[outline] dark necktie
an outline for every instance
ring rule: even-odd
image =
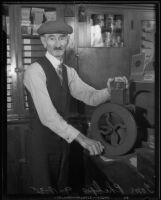
[[[61,84],[62,85],[63,80],[62,69],[63,65],[61,65],[63,64],[59,65],[57,69],[57,73],[59,77]]]

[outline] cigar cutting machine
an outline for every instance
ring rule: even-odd
[[[105,147],[103,155],[108,158],[119,158],[128,154],[131,152],[135,145],[137,140],[137,126],[135,118],[135,107],[133,104],[129,104],[129,89],[126,89],[126,86],[124,82],[115,81],[112,86],[111,95],[111,99],[110,103],[105,103],[99,106],[94,112],[91,119],[90,124],[90,128],[88,131],[88,137],[100,141]]]

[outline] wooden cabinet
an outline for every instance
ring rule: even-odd
[[[4,38],[3,42],[5,43],[6,47],[6,51],[4,55],[4,59],[6,55],[7,60],[3,60],[7,70],[7,112],[8,116],[12,116],[17,117],[18,115],[18,106],[19,102],[18,93],[18,77],[15,71],[17,63],[16,55],[17,43],[17,38],[15,39],[16,30],[16,26],[11,22],[15,17],[13,10],[7,7],[6,6],[4,10],[3,23],[4,21],[3,26],[4,30],[3,34]],[[14,40],[14,44],[13,42]]]
[[[131,79],[131,74],[132,58],[134,54],[140,54],[141,50],[142,41],[142,22],[146,20],[151,21],[155,20],[156,10],[155,5],[153,4],[144,5],[140,4],[117,4],[113,5],[109,4],[89,5],[84,4],[84,12],[86,16],[85,21],[79,21],[79,5],[76,6],[77,10],[76,26],[76,34],[78,39],[77,44],[78,72],[81,78],[90,85],[98,89],[106,88],[107,78],[115,76],[121,76],[125,75],[129,79]],[[104,16],[105,19],[112,14],[113,18],[114,24],[115,26],[117,21],[117,16],[121,17],[122,26],[121,45],[113,45],[109,46],[107,45],[91,46],[91,15],[94,14]],[[95,108],[85,105],[84,109],[86,114],[91,116],[92,113]],[[142,72],[139,75],[142,79],[139,80],[144,82]],[[107,29],[106,32],[110,34]],[[103,22],[106,23],[107,19]],[[106,29],[109,27],[104,27]]]
[[[99,89],[105,87],[106,85],[107,78],[113,76],[126,75],[130,80],[131,65],[132,59],[132,55],[140,53],[141,45],[142,33],[142,21],[149,20],[155,20],[155,8],[153,4],[148,6],[144,5],[124,5],[120,4],[116,5],[111,5],[107,4],[101,5],[96,5],[84,5],[85,12],[86,16],[86,20],[82,22],[81,20],[79,23],[79,15],[76,20],[77,33],[76,31],[78,40],[77,44],[78,70],[81,77],[84,81],[93,86]],[[91,22],[91,16],[93,15],[100,16],[104,18],[104,26],[101,27],[102,35],[102,39],[104,31],[109,37],[110,42],[114,44],[109,45],[106,43],[98,45],[92,46],[91,42],[92,38],[92,30],[93,22]],[[120,21],[121,31],[116,27],[119,18],[121,19]],[[108,17],[112,16],[112,22],[109,22]],[[108,23],[114,28],[110,31]],[[98,29],[95,35],[99,35]],[[79,6],[77,6],[77,11],[79,11]],[[118,39],[121,40],[120,43],[117,41]]]
[[[128,41],[131,54],[131,55],[136,54],[140,52],[141,45],[142,29],[142,21],[148,20],[149,21],[156,20],[156,8],[154,3],[153,5],[142,8],[139,8],[139,5],[138,8],[139,9],[132,9],[132,8],[126,11],[128,12],[129,26]]]
[[[72,26],[74,26],[73,22],[74,9],[72,15],[70,11],[70,6],[59,4],[43,5],[45,4],[32,4],[14,5],[3,5],[5,11],[3,15],[3,20],[4,24],[3,28],[5,36],[6,42],[5,44],[7,52],[6,55],[7,60],[6,60],[5,64],[7,68],[7,117],[8,121],[19,120],[23,120],[29,117],[27,97],[23,83],[24,72],[31,63],[39,57],[45,54],[45,50],[42,45],[38,35],[36,33],[36,29],[41,23],[41,15],[42,17],[42,21],[48,19],[45,17],[50,17],[51,11],[55,19],[57,18],[61,18],[63,19]],[[66,53],[66,57],[70,57],[72,52],[74,51],[75,45],[73,44],[74,36],[73,32],[72,38],[70,42]],[[67,65],[71,63],[70,58],[67,62]]]
[[[86,82],[95,88],[100,89],[106,87],[106,84],[108,77],[119,75],[124,75],[129,76],[129,63],[130,65],[127,35],[128,31],[128,15],[123,8],[120,9],[116,6],[108,5],[84,5],[86,12],[86,21],[80,23],[78,18],[77,21],[77,33],[78,41],[77,45],[78,57],[78,69],[80,77]],[[121,21],[121,26],[120,30],[116,32],[117,28],[116,27],[117,17],[120,17]],[[118,37],[119,37],[121,41],[119,44],[117,41]],[[93,19],[93,15],[95,15],[96,20]],[[102,17],[103,22],[98,18]],[[94,40],[97,41],[93,44],[92,44]],[[104,32],[106,36],[104,40]],[[98,40],[101,41],[99,45]]]

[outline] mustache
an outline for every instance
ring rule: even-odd
[[[62,50],[64,49],[60,47],[56,47],[52,50]]]

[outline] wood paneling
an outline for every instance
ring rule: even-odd
[[[127,11],[128,15],[128,19],[129,23],[128,30],[129,28],[128,39],[128,45],[132,56],[134,54],[140,53],[141,41],[141,21],[144,20],[154,20],[156,19],[155,14],[155,10],[146,11],[142,10],[136,10],[130,9]]]
[[[128,78],[129,76],[129,53],[127,48],[79,48],[78,51],[78,56],[79,54],[78,60],[79,74],[80,76],[84,81],[90,85],[96,87],[94,88],[100,89],[106,87],[107,79],[110,77],[126,75]]]
[[[29,123],[25,124],[16,124],[8,125],[7,130],[7,143],[4,145],[6,149],[7,155],[7,160],[6,158],[7,164],[6,174],[7,176],[7,194],[21,194],[19,193],[25,194],[29,190],[29,186],[31,186],[31,176],[29,172],[28,159],[27,139],[30,132],[30,128],[28,124]]]
[[[65,57],[65,62],[64,60],[65,64],[66,64],[70,67],[72,67],[76,69],[77,69],[77,64],[76,49],[76,40],[75,36],[76,38],[75,31],[76,31],[75,28],[75,18],[73,17],[65,17],[65,22],[73,28],[73,33],[69,35],[70,39],[69,37],[69,42],[66,50]]]

